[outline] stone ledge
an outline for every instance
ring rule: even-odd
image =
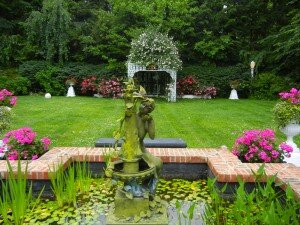
[[[207,164],[218,182],[237,182],[239,177],[246,182],[254,182],[253,172],[256,172],[262,164],[260,163],[243,163],[235,156],[225,149],[199,148],[182,148],[178,149],[174,148],[148,148],[149,151],[155,155],[161,158],[164,163],[184,163]],[[52,149],[38,159],[33,161],[28,161],[28,179],[35,180],[48,180],[49,178],[48,173],[55,170],[59,165],[63,164],[65,168],[71,163],[75,161],[104,162],[104,153],[108,150],[104,148],[88,147],[58,147]],[[274,163],[265,164],[266,179],[271,176],[277,175],[276,181],[281,184],[281,188],[285,189],[288,183],[290,185],[298,198],[300,197],[300,168],[288,163],[278,164]],[[1,177],[6,178],[8,173],[7,165],[5,160],[0,160],[0,171]],[[12,168],[16,172],[17,165],[17,161],[11,161]],[[25,170],[26,161],[22,161],[22,169]]]

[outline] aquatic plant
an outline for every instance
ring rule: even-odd
[[[51,188],[55,196],[57,203],[60,207],[64,206],[66,204],[70,205],[72,202],[73,206],[76,206],[77,199],[76,201],[76,195],[77,191],[75,179],[75,171],[74,166],[70,166],[65,172],[62,165],[59,165],[57,169],[52,172],[49,173],[49,177],[51,182],[52,187]]]
[[[216,179],[208,181],[209,188],[211,191],[212,203],[207,205],[205,215],[202,217],[207,224],[214,224],[218,225],[225,224],[278,224],[299,224],[300,218],[299,212],[300,206],[300,200],[295,199],[295,195],[290,187],[288,186],[284,194],[278,192],[274,189],[276,177],[275,175],[267,179],[265,183],[261,182],[265,175],[264,168],[263,166],[259,168],[258,172],[254,174],[256,178],[255,187],[250,193],[247,192],[245,186],[245,182],[240,179],[238,180],[239,186],[236,191],[235,199],[231,202],[224,199],[220,196],[227,188],[225,185],[220,191],[214,186]],[[285,202],[281,200],[285,198]]]
[[[8,169],[9,173],[6,181],[1,180],[2,186],[2,194],[0,202],[0,206],[1,210],[0,210],[3,220],[5,224],[12,224],[19,225],[23,224],[26,213],[30,211],[34,210],[38,202],[43,191],[43,188],[38,196],[34,204],[30,202],[32,202],[32,185],[29,186],[29,190],[27,192],[27,168],[28,164],[26,163],[25,173],[22,171],[20,158],[17,165],[17,173],[15,174],[9,161],[7,160]],[[8,216],[8,214],[11,210],[11,216]]]
[[[91,183],[92,181],[91,177],[92,175],[89,167],[89,163],[85,160],[82,162],[76,162],[75,164],[76,180],[77,188],[80,192],[84,194],[89,192]]]

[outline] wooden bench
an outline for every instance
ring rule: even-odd
[[[152,140],[148,138],[146,138],[145,137],[144,142],[145,147],[150,148],[186,148],[187,146],[186,142],[179,138],[159,138]],[[115,139],[113,138],[101,138],[97,140],[95,144],[95,147],[110,147],[114,146],[115,142]],[[124,140],[120,140],[118,143],[119,148],[122,145],[123,141]]]

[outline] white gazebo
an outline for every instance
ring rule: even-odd
[[[158,68],[154,70],[148,69],[144,66],[139,65],[129,62],[128,62],[127,66],[128,76],[129,78],[133,78],[136,72],[145,71],[149,72],[153,71],[154,72],[166,72],[169,74],[170,74],[172,80],[170,84],[168,84],[168,101],[171,102],[176,102],[176,85],[177,75],[177,71],[169,69],[162,68]]]

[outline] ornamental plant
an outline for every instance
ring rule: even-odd
[[[297,88],[293,88],[288,92],[283,92],[279,93],[279,94],[281,101],[275,105],[274,110],[273,109],[275,120],[279,128],[281,128],[285,126],[291,122],[300,124],[300,90],[295,89]]]
[[[167,34],[159,32],[154,29],[146,29],[138,38],[133,40],[131,44],[131,48],[130,53],[128,57],[128,60],[133,63],[143,66],[155,65],[161,68],[177,70],[180,70],[182,66],[182,62],[179,57],[178,50],[172,39]]]
[[[101,94],[105,97],[117,97],[121,96],[122,92],[122,86],[120,80],[118,78],[114,78],[109,80],[102,79],[102,81],[100,83],[99,89]]]
[[[279,149],[275,147],[275,135],[274,131],[270,129],[264,130],[253,130],[245,131],[242,136],[239,137],[235,142],[232,152],[235,155],[243,162],[254,163],[278,163],[283,162],[284,156],[290,157],[290,154],[293,150],[293,148],[284,142],[279,145]]]
[[[16,104],[17,100],[17,97],[16,96],[12,96],[14,95],[9,91],[5,89],[1,89],[3,90],[0,90],[0,106],[12,107]]]
[[[217,89],[215,87],[211,86],[206,86],[208,87],[203,87],[201,90],[200,95],[208,96],[213,97],[215,97],[217,93]]]
[[[97,79],[95,76],[90,76],[92,77],[89,77],[85,79],[81,82],[81,93],[84,94],[92,95],[98,92],[98,88]]]
[[[201,93],[199,88],[198,81],[193,75],[190,75],[178,80],[177,85],[177,91],[179,95],[190,95],[188,94],[196,95],[200,95]]]
[[[4,146],[0,148],[0,152],[4,152],[6,146],[8,150],[7,154],[7,158],[10,160],[17,160],[18,158],[22,159],[35,160],[39,158],[44,153],[49,150],[49,145],[51,144],[51,140],[47,137],[44,137],[39,140],[37,140],[37,133],[32,130],[32,129],[28,127],[24,127],[19,129],[10,131],[6,133],[3,139]]]

